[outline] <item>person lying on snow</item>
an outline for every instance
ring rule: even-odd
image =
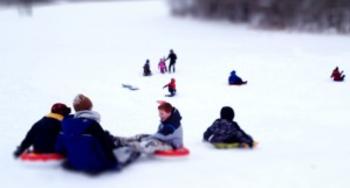
[[[67,158],[63,165],[68,169],[75,170],[95,174],[108,170],[118,170],[134,161],[139,157],[140,153],[129,147],[122,147],[114,144],[113,136],[103,129],[100,124],[100,115],[97,111],[92,111],[93,104],[89,98],[79,93],[75,98],[73,103],[75,114],[65,118],[62,123],[62,131],[58,138],[56,148],[57,152],[62,154]]]
[[[23,153],[28,150],[33,145],[33,152],[38,153],[54,153],[55,151],[56,138],[61,130],[61,122],[66,115],[67,117],[72,110],[64,104],[60,103],[55,103],[51,108],[51,112],[35,123],[27,133],[24,139],[21,143],[17,148],[14,153],[15,158],[19,157]]]
[[[240,85],[247,84],[247,81],[243,81],[239,76],[237,76],[235,71],[233,70],[230,75],[228,81],[230,86],[231,85]]]
[[[170,82],[167,84],[163,86],[163,89],[167,87],[168,87],[168,90],[170,94],[169,96],[171,97],[175,96],[176,92],[176,81],[173,77]]]
[[[243,131],[235,121],[233,121],[235,115],[233,109],[230,107],[226,106],[221,109],[220,116],[220,118],[215,120],[213,124],[204,132],[203,137],[204,140],[213,144],[220,143],[239,143],[241,148],[242,147],[247,148],[251,148],[254,146],[254,142],[251,136],[250,136]]]
[[[345,77],[345,75],[343,75],[343,71],[340,72],[339,69],[339,67],[337,67],[332,71],[331,78],[333,78],[334,81],[343,81]]]
[[[181,123],[182,118],[178,110],[169,103],[163,102],[158,106],[158,110],[160,119],[160,124],[156,133],[152,135],[144,134],[137,135],[133,137],[129,138],[125,138],[117,137],[116,138],[117,145],[125,145],[135,147],[139,151],[147,155],[153,154],[156,151],[170,150],[174,149],[178,149],[183,147],[183,133]]]

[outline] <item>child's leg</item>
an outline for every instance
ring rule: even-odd
[[[171,69],[172,65],[170,62],[168,69],[169,73],[171,73]]]
[[[145,134],[140,134],[130,137],[121,137],[113,136],[113,140],[115,147],[120,147],[129,146],[133,147],[135,144],[135,142],[140,142],[144,139],[145,139],[151,135]]]
[[[133,162],[140,157],[141,153],[133,148],[132,147],[128,147],[124,146],[126,147],[121,147],[114,150],[113,152],[119,163],[123,166],[125,166]]]
[[[172,89],[169,88],[168,90],[170,94],[170,96],[174,96],[176,94],[176,90]]]
[[[172,146],[157,139],[153,138],[149,138],[149,139],[141,141],[140,144],[140,151],[145,154],[152,154],[156,151],[169,150],[173,149]]]

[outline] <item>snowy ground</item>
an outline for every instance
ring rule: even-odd
[[[51,187],[55,188],[70,187],[159,187],[244,187],[281,188],[292,187],[342,188],[349,187],[350,153],[349,122],[350,82],[332,83],[329,76],[336,64],[350,74],[350,38],[345,36],[330,36],[280,32],[258,31],[222,22],[204,22],[188,18],[182,19],[170,17],[166,4],[161,1],[144,2],[119,2],[68,4],[35,8],[32,17],[20,16],[15,9],[0,10],[0,123],[1,149],[0,163],[3,170],[0,174],[2,187]],[[80,92],[92,98],[96,110],[102,114],[102,126],[115,134],[125,136],[141,133],[151,133],[156,130],[158,123],[156,100],[163,99],[166,92],[161,87],[173,77],[177,79],[178,97],[166,98],[182,112],[186,146],[192,151],[190,157],[179,159],[144,159],[118,173],[109,173],[93,178],[83,174],[66,172],[57,163],[39,164],[29,164],[13,159],[12,153],[32,124],[47,113],[53,102],[61,101],[71,105],[73,97]],[[261,144],[254,150],[216,150],[201,141],[202,133],[218,116],[220,108],[225,104],[235,108],[237,122]],[[171,47],[178,55],[177,74],[162,75],[155,70],[159,57],[166,56]],[[241,87],[230,87],[225,84],[231,69],[236,69],[238,74],[249,81],[248,85]],[[146,78],[141,76],[142,67],[146,57],[151,60],[154,76]],[[130,83],[142,88],[135,93],[121,88],[121,83]]]

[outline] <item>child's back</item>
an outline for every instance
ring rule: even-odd
[[[232,108],[230,107],[224,107],[221,109],[220,118],[216,120],[215,120],[213,124],[207,129],[203,135],[203,139],[211,143],[234,143],[247,144],[250,146],[248,147],[253,147],[254,142],[252,138],[241,129],[237,123],[233,121],[234,116],[234,112]]]

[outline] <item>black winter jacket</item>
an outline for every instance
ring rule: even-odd
[[[251,147],[253,147],[253,141],[252,137],[244,132],[239,126],[236,122],[223,119],[218,119],[214,121],[214,122],[205,132],[203,136],[203,139],[211,143],[236,143],[234,142],[241,143],[245,143],[249,145]]]
[[[171,53],[169,54],[167,59],[170,59],[170,64],[172,64],[176,63],[177,57],[177,55],[175,53]]]
[[[30,130],[28,132],[18,149],[18,155],[22,153],[26,150],[31,146],[33,146],[33,151],[37,153],[51,153],[55,152],[55,149],[56,139],[58,135],[61,130],[61,121],[64,117],[58,114],[52,113],[44,117],[34,124]]]

